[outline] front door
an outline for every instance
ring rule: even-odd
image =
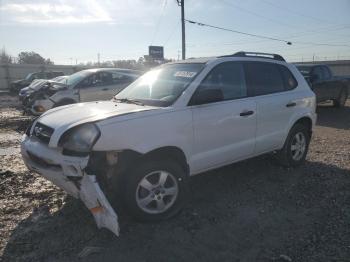
[[[97,72],[83,80],[81,84],[79,86],[80,102],[84,102],[102,100],[108,100],[112,99],[113,95],[113,89],[115,85],[112,80],[112,75],[108,72]]]
[[[195,92],[194,97],[202,90],[209,89],[221,90],[222,94],[222,100],[216,102],[192,105],[194,136],[193,155],[191,162],[192,172],[196,173],[219,166],[233,162],[240,159],[246,158],[254,153],[256,122],[256,106],[254,98],[249,97],[245,83],[244,72],[242,64],[238,62],[225,62],[215,67],[207,76]]]

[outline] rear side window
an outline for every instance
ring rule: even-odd
[[[329,67],[323,66],[322,69],[323,70],[324,80],[329,80],[331,78],[331,74],[329,69],[327,68]]]
[[[258,62],[248,62],[243,66],[245,66],[246,80],[248,87],[252,91],[255,96],[262,95],[270,94],[284,91],[284,82],[281,71],[279,70],[278,65],[272,63]]]
[[[131,76],[121,73],[116,72],[112,72],[112,77],[114,85],[115,84],[121,84],[131,82],[134,80]]]
[[[278,65],[279,68],[282,74],[283,79],[284,83],[284,89],[287,90],[291,90],[297,87],[298,84],[296,80],[293,75],[287,67],[282,65]]]
[[[324,74],[322,68],[320,66],[316,66],[313,70],[312,73],[312,77],[317,80],[319,81],[324,79]]]

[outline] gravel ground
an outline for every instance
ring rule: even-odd
[[[119,238],[106,230],[98,230],[90,214],[80,201],[68,197],[64,192],[36,174],[29,172],[24,166],[19,153],[19,141],[30,118],[22,116],[17,107],[18,103],[15,98],[0,95],[0,260],[7,261],[208,261],[350,261],[350,100],[344,109],[336,109],[326,104],[318,107],[318,123],[314,133],[306,163],[301,167],[294,169],[287,169],[277,166],[267,155],[229,166],[191,178],[191,194],[186,208],[173,219],[155,224],[143,224],[135,222],[122,212],[118,212],[120,216],[121,234]]]

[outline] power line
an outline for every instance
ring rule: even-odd
[[[307,18],[312,19],[316,21],[327,23],[330,24],[328,23],[335,24],[331,21],[329,21],[315,17],[308,15],[303,14],[291,9],[287,8],[284,5],[283,7],[270,2],[265,0],[260,0],[263,2],[266,4],[267,4],[285,12],[293,13],[299,16],[301,16]]]
[[[229,6],[231,6],[242,11],[250,14],[255,16],[266,20],[278,25],[281,25],[294,28],[299,28],[299,27],[283,22],[277,20],[260,14],[244,8],[240,6],[224,0],[222,0],[222,2]]]
[[[236,30],[230,29],[225,28],[211,25],[200,22],[185,19],[186,22],[194,24],[201,26],[204,26],[213,28],[225,31],[229,31],[234,33],[246,35],[253,37],[264,39],[267,39],[275,41],[283,42],[289,45],[293,44],[289,41],[277,38],[261,35],[253,34],[240,31]]]
[[[235,30],[211,25],[195,21],[186,19],[187,22],[201,26],[204,26],[213,28],[225,31],[229,31],[234,33],[246,35],[259,38],[271,40],[275,41],[284,42],[288,44],[288,45],[292,45],[292,42],[285,40],[277,38],[261,35],[253,34]],[[350,47],[350,45],[341,43],[340,44],[336,43],[319,43],[311,42],[293,41],[293,43],[300,44],[314,45],[323,46],[345,47]]]
[[[164,43],[164,47],[168,42],[173,36],[176,30],[177,28],[178,30],[178,26],[180,23],[180,21],[177,21],[177,22],[174,26],[170,32],[169,36],[168,37]]]
[[[163,6],[159,17],[157,22],[155,30],[153,34],[151,44],[149,45],[152,45],[154,41],[159,29],[160,23],[164,14],[165,8],[167,4],[167,0],[164,0],[163,2]]]

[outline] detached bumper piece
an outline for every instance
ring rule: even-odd
[[[41,175],[49,180],[57,186],[61,188],[74,197],[82,200],[85,205],[92,213],[96,222],[98,229],[103,227],[108,229],[118,236],[119,236],[119,227],[117,214],[116,214],[100,187],[98,183],[95,175],[88,175],[84,170],[88,162],[88,157],[76,157],[64,156],[58,150],[50,148],[36,137],[24,135],[22,140],[21,151],[24,162],[29,169]]]

